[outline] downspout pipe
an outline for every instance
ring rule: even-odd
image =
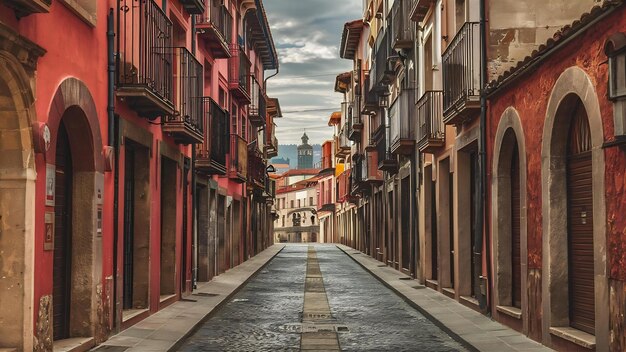
[[[117,133],[118,127],[115,112],[115,73],[116,65],[114,48],[115,34],[114,25],[115,27],[113,9],[111,8],[107,17],[107,98],[108,134],[108,145],[113,147],[114,153],[114,181],[113,204],[113,290],[112,294],[113,300],[113,310],[112,314],[113,322],[113,331],[118,331],[117,318],[117,277],[118,265],[117,261],[118,253],[118,224],[119,218],[118,214],[119,204],[119,143]]]
[[[192,204],[191,208],[192,216],[192,265],[193,263],[192,272],[192,291],[197,288],[198,276],[198,236],[197,229],[198,215],[196,210],[197,206],[197,188],[195,164],[196,156],[196,143],[191,143],[191,190]],[[191,51],[195,57],[196,55],[196,50],[197,46],[196,39],[196,16],[191,16]],[[203,122],[203,129],[208,128]]]
[[[487,98],[485,91],[487,80],[487,64],[486,29],[486,0],[480,0],[480,86],[480,98],[479,145],[479,197],[478,208],[476,213],[477,219],[477,229],[474,244],[474,255],[476,265],[480,267],[482,273],[483,253],[483,242],[485,246],[486,271],[485,286],[480,288],[486,292],[480,294],[479,304],[480,308],[483,313],[490,314],[490,304],[491,300],[487,297],[493,292],[491,286],[492,280],[490,250],[490,242],[489,231],[486,220],[486,208],[487,201],[486,197],[487,179],[487,163],[486,156],[487,140],[486,136],[487,128]]]

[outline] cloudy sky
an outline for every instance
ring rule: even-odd
[[[276,134],[280,144],[300,143],[300,138],[305,128],[311,144],[321,143],[332,136],[332,129],[326,124],[331,112],[340,109],[341,95],[333,91],[336,74],[352,69],[351,61],[339,58],[338,50],[344,23],[362,17],[362,0],[263,0],[264,4],[279,57],[280,63],[280,74],[268,81],[268,95],[279,99],[284,118],[275,120],[278,126]]]

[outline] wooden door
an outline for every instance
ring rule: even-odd
[[[594,267],[593,236],[592,169],[591,141],[589,127],[583,107],[579,106],[570,128],[567,164],[568,236],[569,311],[570,325],[575,328],[593,334],[595,333]]]
[[[135,190],[135,150],[130,143],[126,143],[125,148],[125,166],[124,189],[124,226],[123,261],[123,309],[133,309],[133,301],[134,247],[134,222]]]
[[[510,174],[511,190],[511,237],[512,253],[511,257],[512,279],[511,301],[513,307],[521,308],[521,274],[521,225],[520,182],[520,170],[518,148],[516,143],[512,154]]]
[[[71,292],[71,245],[72,225],[72,162],[69,141],[66,129],[62,121],[59,127],[56,150],[55,217],[53,272],[53,340],[65,339],[69,337],[70,298]]]

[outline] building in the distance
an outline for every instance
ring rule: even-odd
[[[309,139],[305,132],[301,138],[302,144],[298,146],[298,162],[297,169],[308,169],[313,168],[313,148],[308,142]]]

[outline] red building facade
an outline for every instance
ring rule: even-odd
[[[190,293],[197,281],[207,281],[267,247],[271,243],[270,209],[274,192],[265,172],[266,159],[277,146],[272,130],[264,127],[280,114],[277,100],[266,98],[264,70],[277,68],[277,57],[261,1],[137,1],[93,1],[6,1],[0,5],[0,99],[3,122],[2,186],[0,192],[3,224],[0,298],[4,302],[0,308],[0,347],[43,351],[68,338],[78,338],[87,349]]]
[[[619,120],[617,100],[611,99],[607,88],[616,73],[609,70],[608,57],[616,44],[614,38],[622,38],[626,25],[624,7],[606,2],[570,25],[565,27],[532,55],[492,83],[489,101],[488,126],[492,248],[494,277],[492,310],[496,319],[521,331],[533,338],[559,350],[623,350],[625,346],[623,332],[624,289],[623,258],[625,219],[623,215],[626,156],[621,137],[616,130],[614,119]]]

